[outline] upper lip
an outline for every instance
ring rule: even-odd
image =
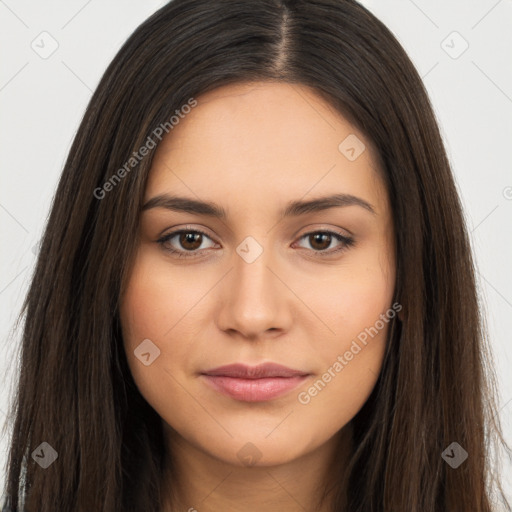
[[[294,369],[275,363],[265,363],[255,366],[250,366],[237,363],[238,364],[233,364],[222,366],[202,372],[204,375],[233,377],[237,378],[254,379],[276,377],[284,377],[305,376],[310,373]]]

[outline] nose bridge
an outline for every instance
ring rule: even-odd
[[[234,288],[237,292],[239,300],[245,297],[258,301],[267,295],[271,295],[269,288],[272,288],[271,279],[273,276],[269,269],[271,257],[270,250],[266,249],[261,252],[261,254],[254,256],[255,247],[249,247],[248,251],[246,246],[241,244],[237,250],[237,255],[234,262],[234,280],[235,278]],[[246,251],[244,256],[240,256],[240,252]]]
[[[284,305],[283,285],[270,269],[275,261],[270,249],[252,237],[247,237],[237,246],[233,261],[233,269],[222,290],[224,296],[222,302],[224,306],[221,315],[221,327],[225,329],[235,329],[247,336],[255,336],[269,329],[283,327],[284,318],[281,316]]]

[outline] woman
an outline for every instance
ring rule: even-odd
[[[219,0],[173,0],[140,25],[115,57],[92,98],[67,159],[44,236],[35,274],[24,307],[25,323],[6,490],[11,510],[68,511],[288,510],[405,512],[492,511],[492,492],[501,488],[489,460],[491,442],[502,442],[476,291],[473,264],[460,202],[429,100],[417,72],[392,34],[364,8],[352,0]]]

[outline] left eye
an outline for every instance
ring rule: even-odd
[[[301,240],[305,238],[308,240],[311,246],[311,240],[313,240],[312,246],[314,251],[320,256],[333,254],[343,250],[353,245],[354,241],[353,239],[336,232],[328,231],[316,231],[305,234],[300,238]],[[338,241],[340,245],[337,249],[331,250],[327,252],[324,246],[327,242],[327,248],[330,246],[332,241]],[[319,250],[314,250],[315,245]]]
[[[205,232],[195,229],[182,229],[166,234],[157,241],[163,249],[179,257],[195,257],[202,245],[203,238],[211,239]],[[308,239],[313,251],[319,256],[329,255],[340,252],[354,244],[354,240],[351,238],[336,232],[330,231],[315,231],[305,234],[299,238],[299,240]],[[327,251],[333,241],[339,242],[340,246],[336,249]],[[178,242],[183,249],[177,248],[172,245],[172,240],[178,236]]]

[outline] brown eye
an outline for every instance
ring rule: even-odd
[[[332,231],[317,231],[313,232],[307,233],[301,237],[301,240],[306,239],[309,243],[311,250],[319,256],[327,256],[344,250],[355,244],[354,239]],[[339,247],[331,250],[328,250],[333,242],[338,242]]]
[[[200,247],[203,234],[195,232],[182,232],[179,236],[179,243],[184,249],[192,251],[197,249]],[[199,245],[198,243],[199,240]]]
[[[315,233],[309,235],[310,245],[315,249],[321,250],[325,250],[329,248],[332,238],[330,234],[324,233]]]
[[[163,236],[157,241],[165,251],[175,254],[179,257],[193,257],[200,253],[205,247],[201,248],[206,239],[211,240],[211,238],[205,233],[196,229],[183,229],[175,231]],[[211,248],[213,245],[205,248]]]

